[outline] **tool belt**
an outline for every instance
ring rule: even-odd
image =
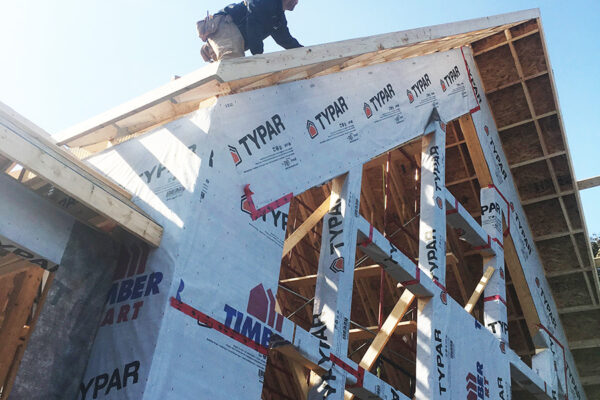
[[[231,22],[232,18],[228,15],[221,14],[213,15],[209,15],[207,12],[207,17],[204,19],[197,22],[197,28],[199,36],[205,43],[211,35],[215,33],[218,29],[221,22],[226,21]]]

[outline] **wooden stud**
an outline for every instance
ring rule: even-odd
[[[6,379],[16,354],[23,327],[28,321],[34,300],[37,295],[44,271],[43,269],[36,267],[15,276],[15,284],[12,292],[10,296],[6,311],[6,317],[0,330],[0,358],[0,386],[6,385]]]
[[[42,310],[55,275],[55,273],[49,273],[45,283],[42,282],[43,286],[42,292],[37,302],[34,314],[28,326],[27,332],[22,343],[18,349],[7,377],[5,381],[5,385],[2,393],[4,397],[8,398],[12,389],[20,363],[36,325]]]
[[[484,290],[495,271],[494,267],[490,266],[485,272],[482,277],[473,293],[464,308],[467,313],[471,314],[475,305],[479,299]]]
[[[352,341],[373,339],[378,334],[379,330],[378,326],[370,326],[366,327],[369,331],[359,328],[351,329],[349,333],[349,339],[352,343]],[[417,330],[417,321],[399,321],[397,326],[394,330],[393,334],[402,336],[408,334],[415,333]]]
[[[329,209],[330,197],[328,197],[289,237],[285,240],[283,250],[282,259],[295,247],[297,243],[301,241],[308,232],[322,220],[323,216],[327,213]]]
[[[359,365],[366,370],[370,370],[381,353],[407,311],[416,297],[409,291],[405,289],[399,301],[397,302],[392,311],[388,316],[377,335],[360,361]]]
[[[535,336],[539,329],[540,320],[532,298],[531,292],[525,278],[524,273],[511,235],[505,236],[504,247],[504,252],[505,262],[511,276],[528,328],[531,338]],[[471,116],[468,114],[459,118],[459,123],[467,144],[470,156],[472,160],[481,188],[493,183],[492,177],[484,156]]]

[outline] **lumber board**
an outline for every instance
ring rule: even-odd
[[[27,322],[34,300],[37,295],[44,271],[43,269],[36,267],[15,276],[15,284],[7,305],[6,312],[6,317],[0,330],[0,358],[0,384],[4,387],[8,373],[13,362],[24,326]]]
[[[282,258],[284,258],[306,235],[314,226],[318,224],[322,219],[329,209],[330,197],[328,197],[289,237],[285,240],[283,249]]]
[[[540,320],[535,307],[530,289],[526,281],[522,267],[511,235],[509,234],[504,239],[504,254],[505,262],[511,276],[513,285],[517,294],[527,325],[529,333],[532,338],[536,335],[539,329]],[[469,152],[480,186],[483,187],[493,184],[491,173],[485,159],[471,116],[468,114],[459,118],[459,123],[467,144]]]
[[[487,285],[495,270],[491,265],[485,272],[479,282],[473,293],[464,308],[467,313],[471,314],[475,305],[484,291]]]
[[[23,341],[19,346],[16,353],[4,384],[3,393],[2,391],[3,397],[8,398],[13,387],[19,366],[37,322],[42,310],[55,275],[55,273],[48,273],[48,276],[44,283],[42,279],[43,288],[42,292],[37,302],[37,305],[33,316],[29,324]]]
[[[379,326],[370,326],[366,327],[369,331],[359,328],[351,329],[349,335],[349,339],[352,343],[352,341],[373,339],[379,331]],[[393,333],[396,335],[403,335],[417,332],[417,321],[399,321]]]
[[[370,370],[373,366],[389,340],[398,326],[398,324],[407,312],[415,297],[410,291],[405,290],[391,312],[386,319],[380,330],[362,358],[359,365],[366,370]]]
[[[4,120],[9,121],[22,131],[26,132],[34,139],[40,142],[44,146],[48,148],[56,147],[56,152],[60,152],[60,156],[73,167],[79,169],[81,173],[89,179],[106,186],[117,194],[131,200],[132,194],[100,173],[81,161],[69,151],[62,151],[57,146],[53,138],[45,131],[0,101],[0,118]]]
[[[75,169],[71,168],[50,152],[49,153],[44,145],[3,125],[0,128],[0,154],[17,162],[52,184],[73,198],[89,206],[92,210],[117,223],[125,229],[136,236],[154,246],[158,246],[162,236],[162,227],[140,212],[129,202],[122,200],[108,192],[106,188],[87,179]]]
[[[578,190],[583,190],[595,187],[600,186],[600,176],[595,176],[597,177],[588,178],[583,180],[577,181],[577,186]]]

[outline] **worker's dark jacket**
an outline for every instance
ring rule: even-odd
[[[262,54],[264,50],[263,44],[263,40],[269,36],[272,36],[276,43],[286,49],[302,47],[298,41],[292,37],[287,26],[287,22],[282,5],[282,0],[248,0],[247,2],[235,3],[229,5],[217,13],[230,15],[242,34],[245,42],[245,49],[250,50],[252,54]]]

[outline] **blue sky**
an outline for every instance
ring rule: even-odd
[[[214,12],[226,5],[228,1],[152,0],[1,0],[0,5],[0,101],[4,102],[51,133],[55,133],[168,82],[173,74],[183,75],[204,66],[199,51],[201,43],[196,34],[195,22],[206,14],[207,10]],[[540,8],[550,58],[554,71],[562,113],[577,179],[600,175],[600,134],[592,120],[598,114],[596,93],[600,92],[600,71],[597,66],[600,43],[597,39],[600,10],[600,1],[437,1],[416,1],[300,0],[296,10],[288,15],[289,25],[293,35],[305,46],[450,22],[531,8]],[[589,233],[600,233],[600,187],[581,192]],[[265,44],[265,52],[279,50],[270,39]]]

